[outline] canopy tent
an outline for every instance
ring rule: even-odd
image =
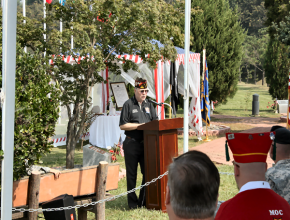
[[[156,69],[152,70],[146,63],[145,64],[139,55],[116,55],[116,57],[132,61],[137,64],[139,71],[130,70],[126,73],[122,68],[123,63],[121,60],[118,64],[121,70],[121,75],[117,75],[107,69],[102,71],[99,73],[108,83],[113,82],[122,82],[129,83],[134,87],[134,82],[137,77],[141,77],[147,79],[147,84],[149,89],[148,96],[156,100],[156,102],[164,102],[170,94],[170,61],[162,61],[160,60],[156,62]],[[189,125],[200,137],[203,133],[200,106],[200,54],[196,53],[190,52],[189,61],[189,75],[188,79],[189,83],[189,96],[192,98],[189,110]],[[111,93],[109,84],[96,84],[92,92],[93,105],[99,105],[102,112],[105,112],[108,103],[110,99]],[[184,49],[177,47],[175,47],[178,53],[175,62],[178,81],[178,92],[183,95],[184,93],[184,68],[183,70],[184,62]],[[64,61],[71,64],[75,64],[80,60],[87,58],[85,57],[79,57],[75,60],[73,56],[63,56]],[[164,106],[157,106],[157,114],[160,120],[165,118]],[[157,43],[159,47],[165,47],[159,41],[155,41],[152,43]],[[50,64],[53,64],[53,60],[50,60]]]

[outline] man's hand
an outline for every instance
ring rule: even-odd
[[[61,172],[58,170],[54,169],[50,169],[50,173],[51,171],[54,175],[55,179],[58,179],[60,175]]]

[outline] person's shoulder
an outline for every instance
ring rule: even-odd
[[[134,102],[134,97],[129,98],[127,101],[124,102],[123,106],[126,105],[132,105]]]
[[[274,167],[270,168],[267,170],[265,175],[266,177],[267,178],[271,177],[271,179],[281,179],[290,178],[290,160],[281,160],[283,161],[279,161]]]

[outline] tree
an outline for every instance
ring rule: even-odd
[[[268,45],[265,62],[265,71],[267,84],[269,84],[269,92],[271,95],[273,99],[277,98],[281,100],[289,98],[288,97],[288,82],[290,63],[288,58],[288,54],[290,51],[288,47],[288,46],[282,44],[278,41],[274,39],[274,40],[271,39]]]
[[[267,57],[265,63],[266,74],[267,78],[267,82],[269,85],[269,92],[273,98],[283,99],[287,99],[288,94],[287,89],[289,70],[289,59],[288,55],[289,51],[289,39],[288,41],[289,33],[289,19],[288,17],[290,9],[290,5],[289,1],[283,0],[276,1],[272,0],[265,0],[265,6],[267,10],[267,19],[266,23],[268,27],[269,34],[271,39],[269,43],[266,55]]]
[[[217,100],[221,103],[225,103],[228,97],[233,97],[236,92],[237,88],[239,69],[242,57],[242,45],[245,35],[243,30],[238,20],[238,16],[235,10],[230,9],[228,2],[224,0],[211,0],[208,1],[198,0],[192,2],[192,8],[200,8],[202,12],[196,13],[192,13],[191,18],[191,34],[194,40],[191,43],[191,51],[202,53],[202,49],[206,49],[207,61],[209,72],[209,84],[210,100]]]
[[[90,101],[89,92],[89,88],[95,84],[104,81],[102,77],[98,75],[98,72],[108,67],[110,71],[120,74],[121,72],[117,62],[123,62],[122,66],[125,72],[131,69],[137,70],[136,64],[130,61],[123,59],[118,59],[114,54],[133,54],[141,56],[144,62],[148,62],[151,67],[156,67],[156,61],[163,58],[172,60],[176,58],[176,51],[170,38],[173,37],[178,41],[182,41],[182,36],[176,24],[180,17],[180,13],[170,5],[161,0],[130,1],[116,0],[93,0],[89,1],[77,0],[66,0],[66,4],[62,7],[58,2],[47,6],[48,9],[46,22],[50,30],[47,32],[48,36],[45,45],[47,53],[54,60],[55,65],[47,69],[47,73],[50,73],[54,80],[59,83],[62,90],[61,99],[63,106],[67,107],[69,120],[67,131],[67,143],[66,168],[74,168],[74,151],[76,143],[83,132],[85,116]],[[76,65],[70,65],[62,61],[60,56],[54,56],[62,53],[70,54],[79,53],[73,57],[77,60],[79,56],[86,58],[78,61]],[[54,22],[62,19],[64,29],[62,33],[53,27]],[[152,39],[160,40],[166,47],[160,48],[151,42]],[[70,49],[70,40],[72,34],[74,37],[74,50]],[[70,104],[74,104],[74,108],[70,109]]]
[[[18,14],[17,37],[17,46],[15,88],[16,86],[15,97],[15,118],[14,141],[14,181],[27,174],[26,172],[25,160],[28,160],[28,165],[38,164],[40,161],[42,156],[50,152],[50,150],[53,146],[49,138],[53,136],[55,131],[55,127],[58,117],[59,108],[58,107],[60,90],[56,87],[58,86],[51,83],[52,80],[50,76],[46,74],[44,64],[47,65],[46,60],[36,51],[32,54],[25,54],[19,42],[30,42],[27,45],[31,43],[31,39],[26,38],[30,36],[25,30],[28,30],[31,23],[35,23],[35,21],[29,21],[25,29],[23,27],[22,16]],[[0,60],[1,75],[0,80],[0,86],[2,86],[2,57],[1,55]],[[2,126],[0,126],[0,143],[2,138]],[[2,125],[2,108],[0,111],[0,122]],[[2,26],[1,28],[0,43],[2,44]],[[2,24],[2,13],[0,16],[0,21]],[[1,44],[0,53],[2,54],[2,45]]]
[[[263,0],[229,0],[232,9],[236,9],[236,6],[239,14],[239,18],[241,23],[241,26],[247,31],[247,35],[253,35],[257,36],[259,35],[259,31],[260,29],[265,27],[265,22],[267,18],[266,16],[265,1]]]
[[[247,84],[248,82],[249,73],[254,73],[254,82],[256,85],[256,81],[260,78],[256,73],[256,69],[262,73],[262,85],[264,85],[265,69],[264,70],[265,57],[267,49],[268,42],[269,40],[269,36],[267,32],[267,28],[263,28],[259,29],[259,35],[255,36],[256,35],[247,35],[244,42],[243,47],[244,56],[243,57],[243,66],[245,67],[247,74]],[[252,68],[248,68],[248,66],[254,66],[254,71]]]

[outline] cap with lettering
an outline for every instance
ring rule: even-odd
[[[272,144],[275,139],[275,132],[267,132],[265,133],[226,133],[226,155],[227,161],[229,161],[228,144],[233,154],[234,160],[239,163],[265,162],[266,162],[267,155]],[[274,149],[276,152],[276,148],[274,145]],[[275,140],[273,144],[275,145]]]

